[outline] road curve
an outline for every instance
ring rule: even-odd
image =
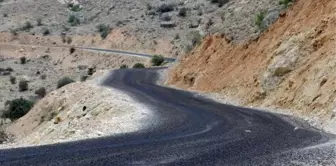
[[[265,112],[222,104],[205,98],[197,97],[193,93],[160,86],[155,84],[159,78],[158,72],[165,69],[159,68],[155,69],[123,69],[114,71],[103,81],[102,85],[120,89],[132,96],[137,100],[146,104],[151,107],[157,118],[153,119],[159,124],[145,130],[134,133],[110,137],[53,145],[5,150],[0,151],[0,166],[15,165],[82,165],[92,165],[96,166],[103,165],[121,166],[128,165],[180,165],[184,166],[231,165],[300,165],[335,164],[335,143],[329,143],[335,139],[334,135],[320,132],[303,123],[293,124],[293,118]]]

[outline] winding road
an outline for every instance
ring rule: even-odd
[[[335,164],[336,151],[334,142],[335,136],[314,129],[302,122],[291,117],[261,111],[222,104],[209,99],[200,97],[190,92],[160,86],[156,84],[164,68],[157,68],[153,69],[124,69],[112,71],[108,77],[102,82],[103,86],[112,87],[122,90],[132,96],[137,100],[150,106],[157,118],[153,120],[156,125],[144,130],[123,135],[44,146],[4,150],[0,151],[0,166],[27,165],[37,166],[42,165],[78,165],[82,166],[89,165],[99,166],[108,165],[114,166],[137,165],[170,165],[193,166],[198,165],[202,166],[213,165],[305,165],[309,164],[316,165],[331,165]]]

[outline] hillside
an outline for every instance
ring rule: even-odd
[[[267,0],[253,0],[247,1],[241,0],[237,1],[223,0],[218,1],[200,0],[191,1],[177,0],[170,1],[154,0],[135,1],[133,0],[100,0],[94,1],[84,0],[76,1],[54,0],[27,0],[23,1],[5,0],[0,5],[0,14],[2,18],[0,21],[1,42],[14,42],[22,44],[53,44],[62,45],[60,34],[66,34],[72,37],[73,45],[88,46],[93,46],[161,54],[166,56],[175,57],[189,51],[195,45],[200,41],[202,36],[217,32],[225,33],[230,39],[236,42],[248,40],[256,38],[260,32],[254,22],[255,15],[262,11],[266,11],[265,24],[269,25],[278,18],[280,11],[284,9],[277,1]],[[96,27],[101,24],[108,26],[104,33],[109,33],[105,40],[101,40]],[[8,35],[18,30],[19,35],[18,39],[9,38]],[[72,21],[68,20],[73,16]]]
[[[242,105],[276,109],[276,110],[316,120],[316,123],[329,127],[328,129],[335,132],[335,127],[331,127],[336,125],[336,74],[335,25],[336,21],[335,12],[336,11],[335,2],[331,0],[323,0],[319,1],[311,0],[298,0],[290,7],[288,11],[281,14],[281,17],[258,38],[244,44],[234,44],[223,35],[213,35],[207,36],[200,46],[182,58],[179,64],[171,70],[168,84],[182,88],[207,92],[216,92],[223,96],[236,100]]]

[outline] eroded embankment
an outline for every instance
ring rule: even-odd
[[[291,113],[305,117],[309,117],[316,120],[320,123],[329,127],[329,131],[335,131],[331,126],[335,125],[336,103],[336,75],[335,26],[336,20],[335,11],[335,2],[331,0],[323,0],[319,1],[311,0],[297,0],[294,4],[287,12],[282,14],[278,21],[274,24],[256,40],[246,44],[234,45],[222,35],[207,36],[201,45],[189,54],[184,57],[178,65],[171,70],[168,84],[192,90],[199,90],[205,92],[217,92],[235,99],[239,99],[242,105],[252,105],[260,107],[269,107],[283,109],[288,109],[287,113]]]

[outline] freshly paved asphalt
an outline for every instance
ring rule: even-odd
[[[154,124],[147,129],[134,133],[122,135],[47,146],[13,149],[0,151],[0,166],[15,165],[91,165],[95,166],[102,165],[122,166],[127,165],[186,165],[190,166],[225,165],[311,165],[333,165],[336,154],[335,144],[329,143],[335,139],[334,135],[329,134],[318,131],[291,117],[244,108],[221,104],[209,99],[198,97],[193,93],[160,86],[155,84],[159,77],[158,71],[164,69],[124,69],[115,71],[103,81],[102,85],[119,89],[124,91],[140,102],[144,103],[151,107],[156,118],[151,121],[145,122]]]

